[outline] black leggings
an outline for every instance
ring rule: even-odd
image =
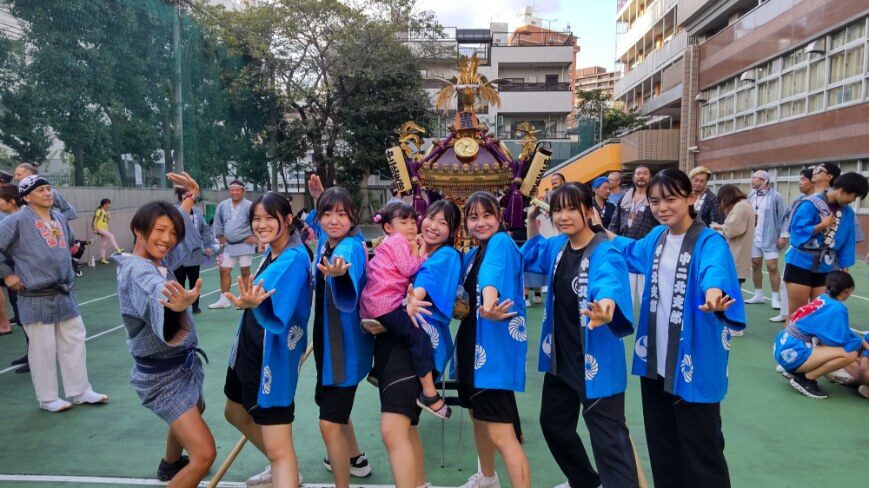
[[[403,342],[409,349],[414,372],[418,377],[423,377],[434,370],[434,353],[430,337],[422,328],[418,328],[413,324],[404,307],[400,307],[376,319],[390,332]]]
[[[192,289],[199,278],[200,272],[200,266],[181,266],[173,272],[179,284],[189,289]],[[199,305],[199,298],[198,296],[193,304],[193,308],[197,308]],[[184,284],[186,280],[187,284]]]

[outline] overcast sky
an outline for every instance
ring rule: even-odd
[[[526,4],[534,7],[536,16],[544,20],[543,27],[561,31],[570,26],[570,30],[578,36],[581,50],[578,59],[578,67],[595,66],[602,66],[608,69],[613,69],[615,52],[615,0],[419,0],[419,7],[434,12],[442,25],[450,27],[469,28],[487,28],[490,21],[507,22],[511,30],[519,26],[519,13]]]

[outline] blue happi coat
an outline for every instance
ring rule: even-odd
[[[524,391],[525,383],[525,366],[527,351],[527,335],[522,256],[513,240],[504,232],[498,232],[489,239],[483,259],[479,269],[476,293],[478,308],[468,313],[476,313],[476,339],[474,365],[474,387],[480,389],[485,388]],[[490,285],[499,291],[499,302],[510,298],[514,303],[512,311],[518,312],[515,317],[499,321],[493,321],[482,317],[479,312],[482,307],[482,290]],[[477,246],[466,253],[463,262],[465,274],[471,269],[475,255],[480,250]]]
[[[633,314],[627,266],[623,257],[608,240],[598,244],[589,257],[583,254],[583,260],[590,259],[588,278],[588,302],[594,302],[604,299],[612,299],[616,305],[612,323],[590,330],[581,323],[580,308],[577,300],[576,327],[582,327],[582,341],[585,357],[585,390],[587,398],[603,398],[624,392],[627,385],[627,368],[622,338],[633,333]],[[554,275],[562,253],[569,243],[566,235],[562,234],[548,238],[538,235],[526,242],[521,249],[524,259],[524,270],[530,272],[548,274],[547,283],[550,291],[546,297],[541,336],[540,352],[538,358],[538,369],[542,372],[550,372],[551,365],[552,337],[554,326]]]
[[[814,255],[798,248],[802,247],[817,248],[823,246],[823,233],[813,234],[814,227],[821,221],[821,216],[819,211],[812,200],[825,198],[823,194],[817,194],[807,198],[798,204],[791,217],[790,224],[790,247],[785,256],[785,263],[798,267],[811,270],[813,266]],[[836,269],[852,267],[856,260],[855,215],[853,210],[849,205],[841,208],[842,214],[834,239],[835,243],[832,247],[836,259],[831,264],[821,258],[816,273],[827,273]]]
[[[365,269],[367,262],[367,253],[363,239],[353,236],[347,236],[338,243],[332,255],[332,260],[340,256],[353,265],[347,270],[346,278],[325,277],[325,290],[323,314],[324,351],[322,369],[322,386],[353,386],[359,383],[370,371],[373,359],[373,336],[363,331],[360,323],[359,308],[359,300],[366,281]],[[314,266],[322,261],[327,241],[327,235],[316,226],[312,226],[318,234],[318,246]],[[334,323],[333,318],[337,318],[341,323]]]
[[[798,309],[794,314],[789,325],[777,335],[774,347],[774,360],[788,371],[795,371],[809,358],[816,344],[834,347],[841,347],[847,352],[852,352],[860,349],[862,345],[862,338],[850,329],[847,307],[840,301],[834,299],[825,293],[821,295],[808,304]]]
[[[437,250],[424,261],[413,281],[414,288],[425,288],[432,305],[429,309],[433,314],[424,316],[426,324],[420,324],[430,338],[434,352],[434,359],[435,369],[440,372],[444,372],[447,364],[453,354],[454,346],[449,327],[455,303],[457,289],[460,283],[462,256],[456,249],[448,245],[444,245]]]
[[[673,393],[687,401],[701,403],[717,403],[723,399],[727,390],[727,367],[730,345],[730,334],[728,329],[743,330],[746,323],[744,305],[733,259],[725,238],[708,228],[703,228],[694,247],[688,273],[685,309],[674,370],[666,373],[674,378]],[[636,240],[617,236],[612,243],[623,253],[630,272],[645,274],[645,285],[637,330],[632,374],[649,377],[647,361],[648,326],[654,254],[657,242],[667,227],[659,224],[644,239]],[[737,301],[723,313],[706,313],[698,309],[705,301],[706,290],[718,288]]]
[[[252,310],[257,323],[264,329],[262,368],[257,403],[262,407],[290,406],[294,400],[302,360],[308,341],[307,328],[311,310],[312,287],[310,261],[309,256],[301,246],[287,248],[255,279],[256,283],[263,281],[263,288],[268,291],[275,290],[274,294]],[[271,249],[266,247],[264,262],[271,256]],[[244,322],[240,322],[237,334],[241,333]],[[230,361],[234,363],[235,349]]]

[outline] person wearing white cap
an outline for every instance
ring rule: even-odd
[[[755,287],[754,295],[745,301],[746,304],[754,304],[763,303],[764,298],[762,290],[762,271],[761,266],[765,262],[772,291],[771,297],[772,308],[777,310],[781,308],[779,296],[780,284],[780,277],[778,269],[779,250],[783,247],[778,238],[786,225],[787,215],[787,206],[781,195],[774,189],[770,187],[770,174],[762,169],[753,173],[751,180],[752,190],[748,196],[748,200],[754,208],[756,215],[756,221],[755,232],[752,249],[752,280]]]
[[[56,364],[60,365],[65,395],[76,404],[93,404],[107,402],[108,396],[94,392],[88,379],[86,363],[85,329],[73,291],[75,274],[69,252],[74,237],[66,218],[58,211],[53,209],[52,187],[47,180],[37,175],[28,175],[19,182],[19,195],[26,205],[0,222],[0,275],[9,289],[18,293],[19,317],[29,339],[28,356],[32,382],[40,408],[53,412],[68,410],[73,404],[59,397]],[[15,266],[14,271],[6,262],[10,257]]]
[[[216,209],[213,227],[213,232],[223,249],[219,262],[219,266],[221,293],[220,298],[209,306],[210,309],[230,308],[232,304],[224,295],[231,287],[231,272],[237,263],[240,268],[242,281],[247,282],[257,240],[252,234],[249,215],[252,202],[244,197],[245,193],[244,183],[234,179],[229,185],[230,198],[219,203]]]

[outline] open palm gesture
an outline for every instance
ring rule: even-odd
[[[237,280],[239,291],[239,295],[235,296],[228,292],[223,295],[238,308],[255,308],[275,293],[274,289],[266,292],[263,287],[263,279],[254,285],[254,278],[251,274],[246,281],[240,275]]]
[[[430,307],[433,303],[416,298],[412,284],[408,285],[406,301],[407,300],[406,311],[411,320],[416,327],[420,328],[420,323],[428,325],[423,315],[432,315],[432,312],[426,307]]]
[[[320,178],[317,174],[313,174],[310,178],[308,182],[308,189],[309,193],[314,200],[318,200],[320,196],[325,192],[324,188]]]
[[[582,315],[588,317],[589,321],[587,325],[590,330],[602,325],[610,323],[613,319],[615,308],[615,303],[610,299],[603,299],[597,302],[590,302],[588,305],[589,309],[581,311]]]
[[[158,301],[165,307],[175,312],[183,312],[196,301],[200,294],[203,283],[202,279],[198,279],[191,290],[186,289],[176,281],[168,281],[164,283],[164,288],[162,293],[165,298]]]
[[[338,256],[333,259],[331,265],[325,256],[317,266],[318,270],[326,276],[336,277],[345,275],[347,271],[352,265],[352,263],[347,263],[343,257]]]
[[[722,312],[726,310],[735,303],[736,300],[723,293],[722,289],[712,288],[706,291],[706,301],[703,305],[699,306],[700,310],[708,313],[717,312]]]
[[[167,178],[175,185],[185,189],[187,193],[190,193],[194,195],[198,195],[200,189],[198,184],[187,172],[175,173],[169,172],[171,173],[167,173]]]
[[[510,312],[509,310],[513,307],[514,303],[511,299],[507,299],[499,303],[496,301],[489,307],[484,306],[480,307],[480,315],[484,318],[496,321],[500,321],[517,316],[517,311]]]

